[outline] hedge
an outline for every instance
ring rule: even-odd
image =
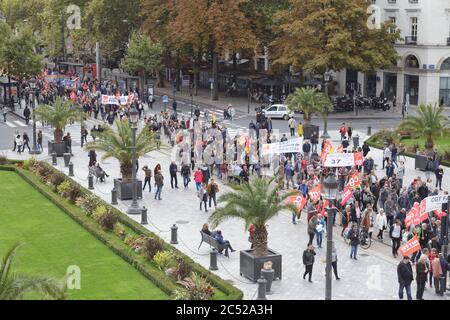
[[[31,172],[11,165],[0,165],[0,170],[14,171],[21,177],[52,202],[75,221],[81,225],[99,240],[140,272],[147,278],[168,295],[172,295],[177,286],[165,273],[155,266],[146,258],[136,254],[119,238],[113,233],[104,231],[101,226],[89,217],[77,206],[71,203],[57,194],[48,186],[41,182],[38,176]],[[226,300],[241,300],[243,297],[243,292],[222,279],[216,275],[210,272],[177,249],[163,241],[166,250],[171,250],[181,257],[186,262],[191,266],[193,271],[203,276],[216,288],[223,292]],[[130,229],[137,234],[157,239],[160,239],[157,235],[148,230],[140,224],[128,217],[127,215],[113,207],[102,199],[98,198],[102,204],[113,211],[117,215],[119,222]],[[79,187],[83,195],[93,194],[92,193],[66,175],[66,179]],[[39,162],[48,167],[53,171],[57,170],[45,162]]]

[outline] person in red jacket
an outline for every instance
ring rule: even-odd
[[[342,123],[342,124],[339,131],[341,136],[341,141],[346,139],[347,130],[347,126],[346,128],[345,123]]]
[[[196,184],[196,188],[197,192],[201,189],[203,181],[203,174],[200,168],[197,168],[197,171],[195,171],[194,176],[194,180]]]

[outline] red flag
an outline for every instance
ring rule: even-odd
[[[348,188],[354,189],[361,186],[361,182],[362,184],[359,174],[359,172],[356,172],[351,175],[349,180],[346,186]]]
[[[443,216],[446,216],[447,213],[445,211],[439,210],[435,210],[434,213],[438,218],[438,219],[442,219]]]
[[[307,199],[301,195],[295,195],[287,198],[287,202],[293,204],[297,206],[297,211],[300,212],[301,212],[303,208],[306,204],[307,203]]]
[[[421,222],[420,217],[420,207],[419,203],[416,202],[406,216],[405,221],[405,226],[408,227],[411,225],[415,226],[419,224]]]
[[[327,154],[333,153],[333,148],[331,143],[330,140],[326,140],[324,146],[324,147],[321,153],[321,158],[322,162],[325,162],[326,158],[329,155]]]
[[[353,193],[351,189],[352,188],[346,187],[343,192],[342,194],[342,198],[341,205],[344,206],[346,204],[353,194]]]
[[[310,190],[308,194],[309,194],[310,199],[314,202],[320,199],[321,186],[320,184]]]
[[[87,89],[87,85],[85,81],[83,85],[83,90],[86,91]]]
[[[70,99],[74,102],[78,101],[77,100],[77,96],[74,90],[72,90],[70,97]]]
[[[402,246],[399,248],[399,252],[403,255],[403,257],[412,255],[413,253],[421,250],[421,247],[418,239],[417,236],[415,236],[412,238]]]
[[[361,152],[358,152],[354,153],[354,156],[355,166],[362,166],[363,164],[363,153]]]

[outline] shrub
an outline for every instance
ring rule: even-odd
[[[6,156],[0,155],[0,165],[4,165],[7,164],[8,161]]]
[[[160,270],[164,271],[170,267],[174,265],[175,262],[173,258],[173,253],[170,251],[161,251],[156,253],[153,259],[155,263],[158,267]]]
[[[149,259],[153,259],[153,258],[156,254],[157,253],[164,250],[164,245],[162,241],[163,240],[151,238],[146,238],[144,242],[143,243],[142,250],[142,254]]]
[[[118,219],[117,215],[110,211],[109,211],[101,217],[98,221],[98,222],[104,229],[109,231],[113,231],[118,220]]]
[[[72,183],[69,189],[68,192],[69,201],[73,204],[75,204],[78,198],[79,198],[83,195],[79,186]]]
[[[101,203],[98,197],[93,194],[89,194],[83,198],[79,199],[81,200],[76,202],[77,206],[81,207],[81,208],[88,216],[92,215],[94,211]]]
[[[92,214],[92,218],[98,222],[107,212],[107,208],[103,205],[98,205],[94,210]]]
[[[180,284],[185,288],[180,288],[175,290],[174,297],[175,300],[210,300],[214,294],[214,289],[206,279],[194,272],[190,277],[183,280],[176,282]]]
[[[52,173],[52,170],[44,165],[40,165],[37,170],[42,182],[46,183],[50,177]]]
[[[121,238],[125,238],[126,234],[124,226],[119,222],[117,222],[114,226],[114,230],[113,230],[115,234]]]
[[[54,191],[56,191],[58,186],[64,182],[65,180],[65,176],[63,174],[59,173],[53,173],[50,178],[50,182],[54,187]]]
[[[28,159],[23,162],[23,167],[25,170],[29,170],[36,165],[37,161],[35,156],[32,156],[32,157]]]
[[[192,274],[192,266],[180,257],[176,256],[175,258],[176,266],[166,270],[166,274],[171,277],[174,281],[178,281],[183,280]]]
[[[57,193],[63,197],[68,198],[69,196],[68,192],[71,186],[71,185],[70,181],[66,180],[60,184],[57,188]]]

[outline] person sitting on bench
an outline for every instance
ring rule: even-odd
[[[214,238],[219,244],[226,245],[225,254],[225,256],[229,257],[228,249],[230,249],[232,253],[233,252],[235,251],[232,247],[229,241],[228,240],[224,240],[221,230],[217,230],[216,235],[215,233]]]
[[[211,236],[211,230],[210,232],[208,224],[205,223],[202,228],[201,231],[206,234],[210,236]]]
[[[110,176],[101,168],[99,163],[98,162],[95,168],[95,171],[96,175],[100,180],[101,182],[105,182],[105,176],[108,177]]]

